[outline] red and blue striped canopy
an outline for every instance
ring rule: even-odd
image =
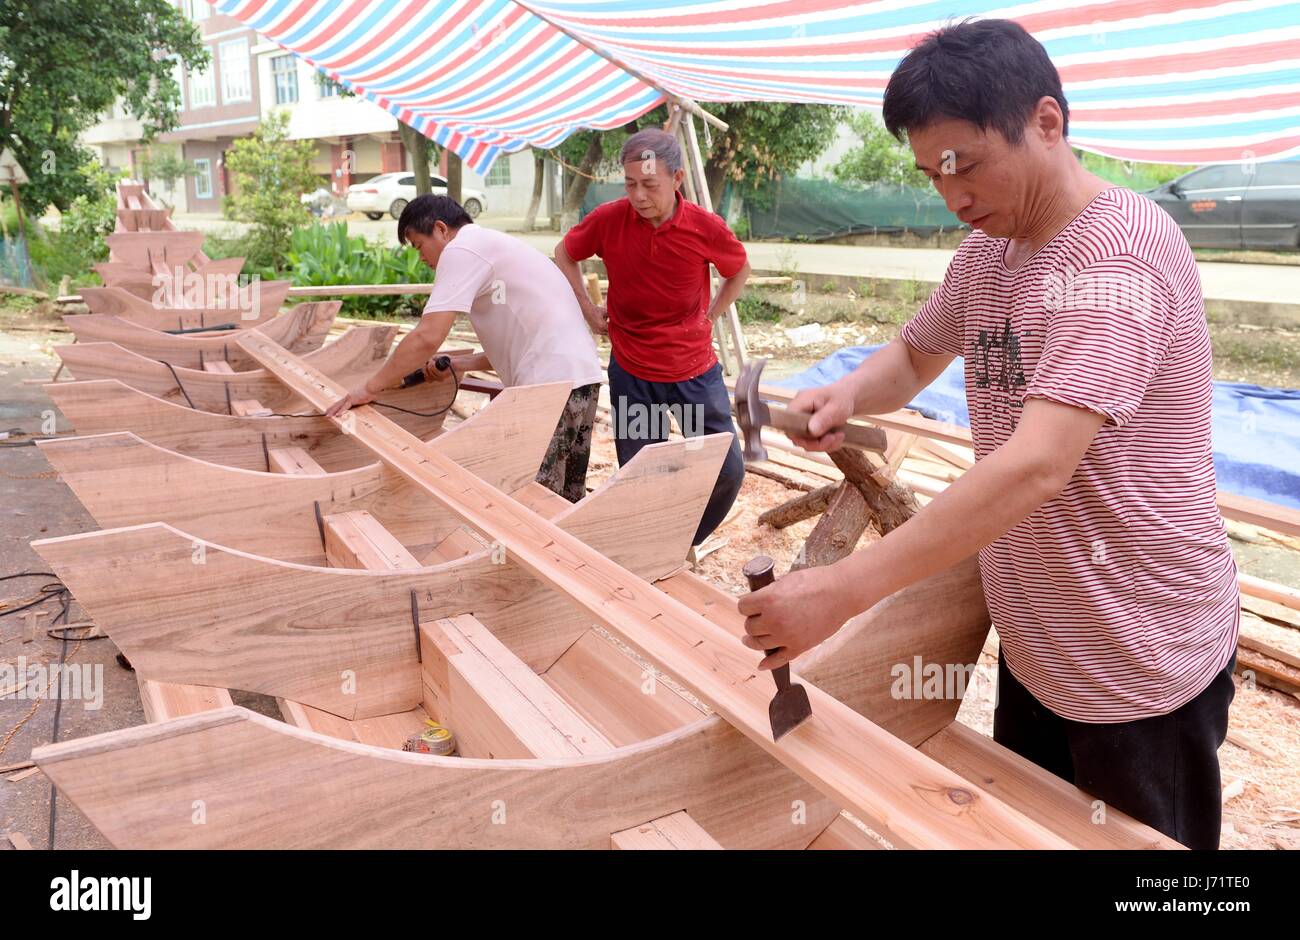
[[[1300,0],[1124,0],[1013,2],[886,0],[850,3],[839,0],[272,0],[216,0],[213,5],[290,50],[463,157],[477,172],[485,172],[497,156],[529,146],[553,147],[577,129],[618,127],[664,101],[663,90],[703,102],[754,100],[879,106],[889,76],[902,56],[930,30],[967,16],[1016,19],[1043,43],[1061,73],[1071,110],[1071,143],[1081,148],[1133,161],[1195,164],[1279,159],[1300,153]],[[650,81],[649,85],[584,45],[600,48]]]

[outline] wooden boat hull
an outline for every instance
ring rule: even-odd
[[[238,372],[258,368],[258,364],[245,354],[235,341],[240,332],[226,330],[203,334],[175,335],[161,332],[117,317],[91,314],[87,315],[67,315],[63,318],[79,342],[113,342],[145,357],[195,369],[202,369],[204,362],[226,361]],[[281,345],[299,352],[309,352],[321,347],[341,306],[340,301],[300,304],[254,328]]]
[[[116,380],[145,393],[164,400],[215,413],[230,413],[232,401],[255,399],[273,412],[282,413],[310,410],[310,406],[263,369],[232,373],[216,373],[183,367],[174,367],[111,343],[77,343],[53,347],[70,374],[78,380]],[[395,325],[354,326],[340,337],[305,355],[304,359],[325,374],[348,386],[377,369],[387,356],[398,329]]]
[[[189,273],[171,297],[157,284],[147,298],[118,287],[89,287],[81,289],[80,296],[92,314],[112,315],[157,330],[191,329],[231,324],[244,328],[268,321],[280,312],[291,286],[289,281],[268,281],[242,285],[236,283],[237,275],[218,276]],[[190,280],[199,287],[192,290],[186,288]],[[157,300],[169,301],[166,305],[157,304]],[[164,286],[171,278],[158,282]]]
[[[98,434],[130,429],[146,441],[183,454],[244,469],[268,470],[268,450],[289,447],[302,447],[328,471],[346,470],[374,463],[373,456],[322,416],[244,417],[198,411],[158,399],[111,379],[105,381],[53,383],[44,388],[79,434]],[[450,405],[454,392],[450,381],[386,392],[381,401],[426,414],[414,415],[393,411],[394,421],[423,440],[440,431],[444,415],[424,416]]]
[[[443,848],[450,849],[609,848],[611,833],[684,809],[725,847],[758,849],[803,848],[839,814],[829,801],[716,717],[599,756],[567,760],[491,760],[431,757],[333,739],[234,707],[116,732],[111,744],[103,735],[42,747],[32,754],[46,774],[120,848]],[[200,810],[204,825],[192,822]]]
[[[416,595],[421,621],[472,614],[536,671],[544,671],[587,630],[590,624],[565,597],[556,595],[512,561],[487,548],[452,562],[413,569],[366,571],[297,565],[236,551],[158,522],[33,543],[99,625],[105,629],[142,674],[154,680],[240,688],[293,700],[352,720],[408,710],[420,703],[419,658],[412,642],[412,591]],[[598,490],[555,516],[556,523],[641,577],[652,580],[680,568],[730,442],[730,435],[718,434],[691,448],[681,441],[650,445]],[[355,676],[355,688],[344,690],[337,679],[347,669]],[[400,496],[420,510],[429,504],[413,491]],[[326,522],[335,515],[330,505],[320,512]]]
[[[167,230],[159,231],[115,232],[105,237],[110,253],[110,262],[123,262],[146,272],[150,272],[156,269],[169,270],[195,262],[202,263],[207,260],[202,254],[204,232],[190,230]]]
[[[324,475],[290,475],[235,468],[198,459],[149,443],[130,431],[39,442],[39,448],[103,529],[160,521],[214,543],[279,560],[314,565],[325,561],[315,507],[324,515],[353,510],[368,510],[415,554],[422,556],[461,523],[415,491],[405,479],[378,463]],[[472,418],[438,435],[431,444],[491,485],[507,493],[518,492],[535,477],[569,391],[563,382],[546,385],[508,388]],[[185,498],[175,496],[176,481],[185,481]]]
[[[152,272],[123,262],[104,262],[92,266],[105,286],[119,287],[136,296],[151,301],[155,291]],[[195,275],[206,278],[210,276],[225,277],[237,276],[242,269],[245,258],[233,257],[213,260],[199,264],[192,270]]]

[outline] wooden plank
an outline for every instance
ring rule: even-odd
[[[446,563],[475,553],[490,547],[467,527],[462,525],[455,528],[436,545],[421,561],[422,565],[429,566]]]
[[[759,656],[686,606],[650,588],[625,569],[546,520],[493,489],[365,405],[347,414],[349,433],[438,502],[505,547],[512,559],[541,582],[553,586],[701,699],[746,736],[856,815],[887,828],[889,838],[906,845],[965,847],[1067,847],[1069,843],[967,783],[805,681],[814,716],[779,742],[772,742],[766,711],[772,688],[756,667]],[[243,350],[322,410],[347,392],[266,338],[253,333],[238,340]]]
[[[424,710],[455,732],[461,756],[475,758],[569,758],[613,750],[612,743],[568,705],[559,695],[476,620],[468,615],[421,624],[420,638],[426,690]]]
[[[1279,604],[1294,610],[1300,610],[1300,590],[1289,586],[1269,581],[1239,572],[1238,580],[1241,593]]]
[[[822,833],[807,846],[811,850],[830,850],[834,851],[851,850],[881,850],[885,847],[863,830],[858,824],[845,814],[840,813]]]
[[[607,637],[589,629],[542,675],[545,681],[614,744],[621,746],[643,741],[672,731],[705,716],[705,709],[689,701],[656,675],[653,670],[639,663]]]
[[[268,450],[271,472],[296,475],[315,474],[323,474],[327,472],[301,447],[280,447]]]
[[[235,371],[229,363],[223,360],[218,361],[208,361],[203,364],[204,371],[211,373],[233,375]]]
[[[137,676],[142,706],[147,721],[153,723],[166,721],[181,716],[194,714],[233,705],[228,689],[198,685],[153,681]]]
[[[1103,807],[1104,815],[1099,816],[1095,799],[1084,791],[959,723],[953,723],[919,746],[922,751],[991,793],[998,795],[1029,817],[1081,848],[1108,849],[1182,849],[1177,842],[1112,807]]]
[[[375,570],[418,569],[422,565],[410,552],[369,513],[362,510],[327,515],[323,517],[326,556],[333,567]]]
[[[623,850],[721,850],[722,846],[683,810],[673,814],[611,834],[611,848]]]

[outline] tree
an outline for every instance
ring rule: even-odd
[[[850,126],[860,142],[840,160],[831,171],[838,182],[854,185],[862,185],[880,182],[906,185],[930,190],[930,179],[915,166],[914,156],[909,146],[895,139],[877,118],[869,112],[859,112],[849,119]]]
[[[533,186],[529,204],[524,221],[524,231],[529,233],[533,230],[542,199],[545,179],[545,151],[538,148],[531,148],[534,169]]]
[[[459,204],[463,204],[463,161],[457,153],[448,149],[446,153],[447,159],[447,193],[450,198]]]
[[[709,106],[709,110],[730,126],[726,132],[713,131],[713,144],[705,163],[705,175],[715,207],[719,205],[727,182],[731,181],[750,199],[761,195],[766,184],[782,175],[792,172],[802,163],[819,155],[833,141],[837,127],[850,112],[841,106],[753,102],[740,102]]]
[[[645,127],[662,127],[667,118],[665,106],[660,106],[615,130],[606,132],[589,130],[576,133],[565,139],[554,151],[564,169],[564,195],[561,219],[561,229],[566,230],[575,224],[591,183],[600,172],[613,172],[619,170],[618,157],[628,136]]]
[[[411,126],[399,120],[398,123],[399,135],[410,161],[415,181],[417,196],[429,194],[431,190],[430,174],[430,162],[432,141]]]
[[[178,147],[148,148],[138,167],[139,174],[144,180],[160,182],[167,191],[174,191],[178,182],[197,173],[195,165],[182,157]]]
[[[169,0],[79,0],[75,3],[40,0],[6,0],[0,7],[0,148],[11,147],[32,180],[23,190],[23,205],[36,217],[52,204],[65,211],[79,194],[93,198],[87,177],[77,170],[95,155],[76,141],[80,133],[94,124],[121,99],[128,114],[141,120],[145,142],[178,125],[181,93],[173,74],[178,61],[190,68],[205,66],[210,57],[196,29]]]
[[[294,229],[310,220],[310,212],[301,200],[302,193],[314,190],[319,181],[312,167],[316,148],[311,140],[288,140],[288,112],[273,111],[263,119],[252,137],[237,140],[225,156],[226,165],[238,184],[230,202],[234,219],[252,223],[253,230],[246,244],[248,258],[255,268],[270,267],[281,269],[290,244],[290,237]]]

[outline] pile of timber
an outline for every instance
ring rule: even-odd
[[[814,717],[776,744],[766,722],[772,681],[738,640],[744,626],[733,597],[692,574],[682,563],[729,442],[729,435],[652,445],[576,506],[543,489],[533,479],[569,390],[561,384],[506,389],[454,429],[443,430],[440,413],[455,396],[447,382],[417,388],[419,416],[362,408],[328,421],[319,412],[343,391],[337,377],[384,343],[343,338],[308,356],[294,355],[254,328],[233,343],[257,368],[228,373],[211,362],[183,374],[192,405],[131,387],[133,380],[170,394],[159,371],[125,355],[116,376],[48,386],[82,436],[41,443],[42,450],[103,529],[33,544],[136,667],[149,724],[39,748],[32,757],[114,845],[134,847],[402,847],[835,848],[877,846],[846,812],[895,845],[922,847],[1172,847],[1167,839],[1128,818],[1090,825],[1090,797],[955,723],[958,697],[897,699],[892,667],[899,662],[974,663],[990,627],[974,566],[960,566],[883,601],[794,665],[813,702]],[[442,722],[456,734],[460,756],[436,757],[399,750],[428,720]],[[282,722],[232,705],[231,687],[276,697]],[[193,825],[195,794],[204,801],[205,825]]]

